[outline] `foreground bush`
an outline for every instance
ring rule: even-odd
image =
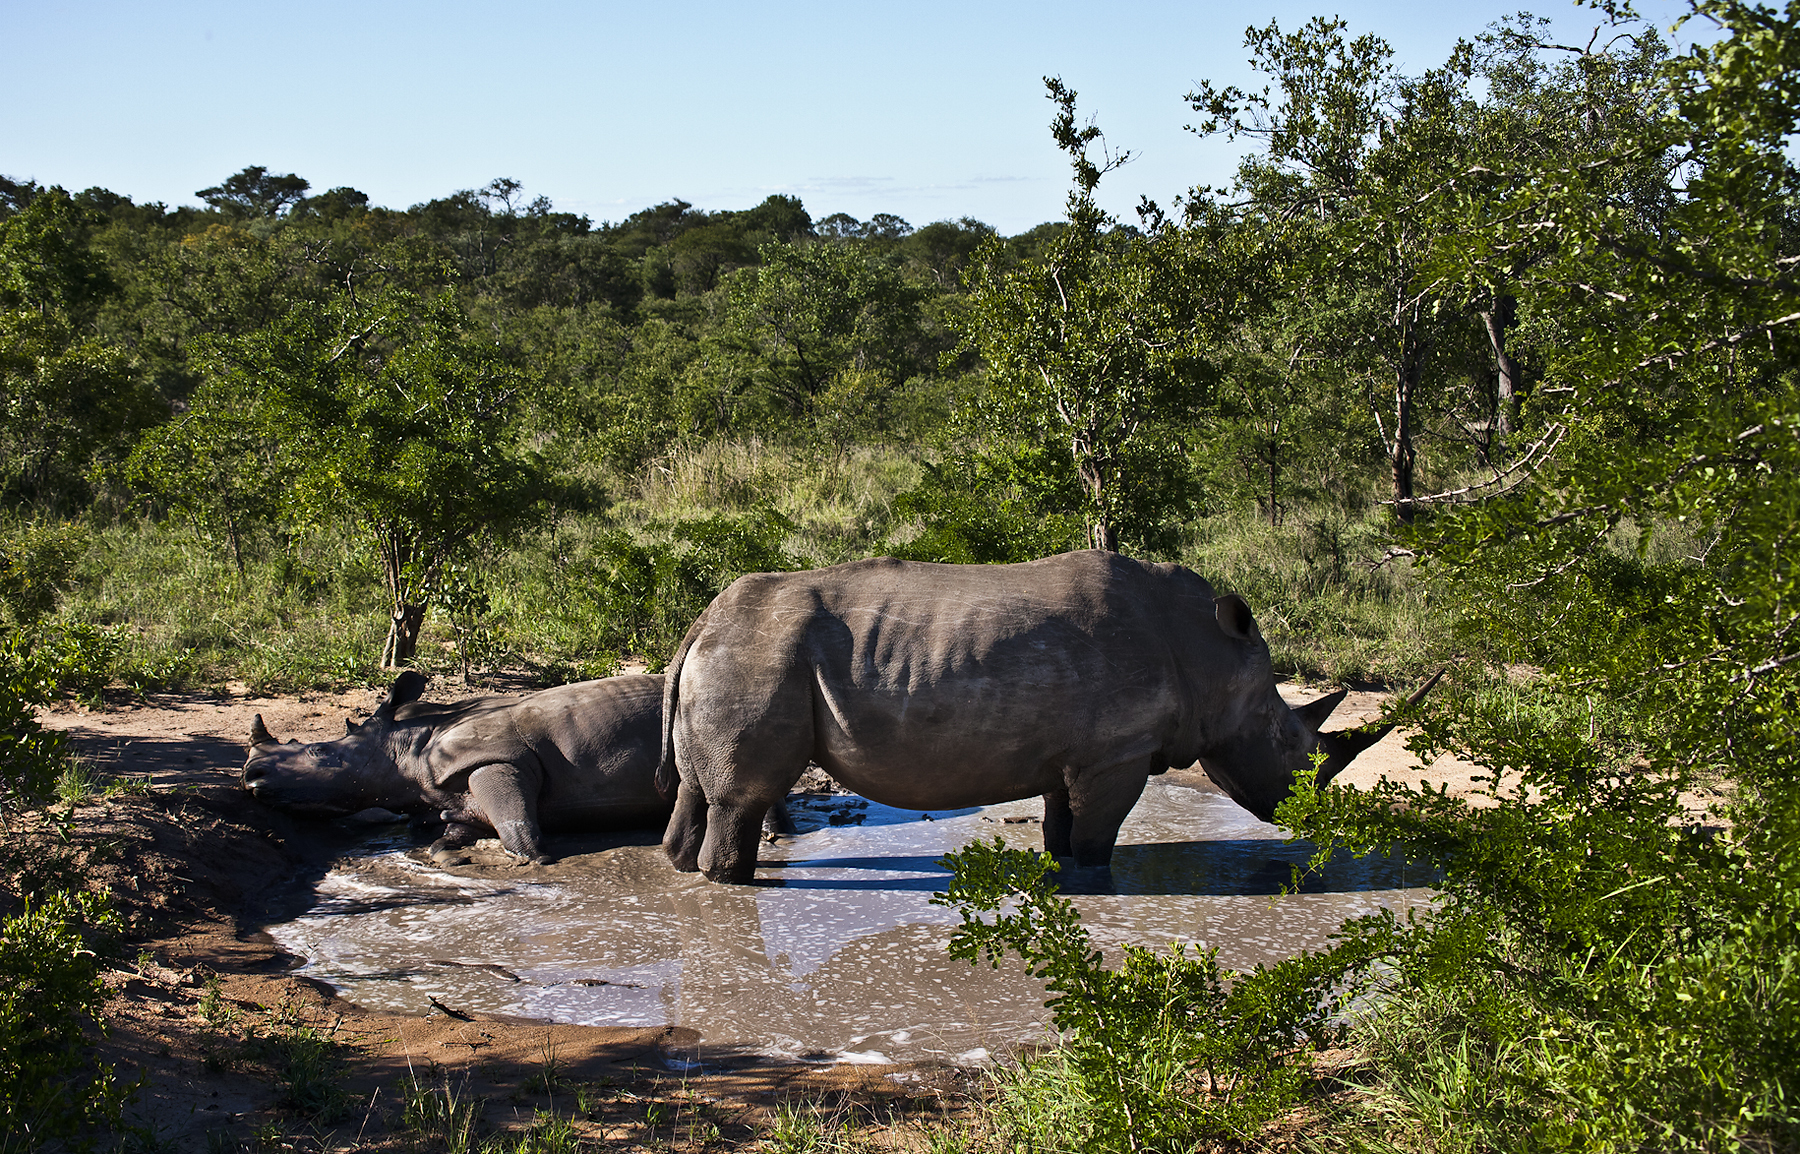
[[[932,901],[960,909],[963,923],[951,940],[950,955],[974,963],[1016,953],[1053,994],[1046,1004],[1065,1044],[999,1077],[994,1119],[1012,1147],[1032,1151],[1177,1151],[1217,1138],[1246,1138],[1297,1101],[1309,1081],[1306,1048],[1327,1038],[1329,1018],[1337,1006],[1336,979],[1346,963],[1344,956],[1306,955],[1244,973],[1222,970],[1212,949],[1192,954],[1178,947],[1165,954],[1127,945],[1121,966],[1108,970],[1069,899],[1058,896],[1050,873],[1059,867],[1049,855],[1007,848],[999,839],[973,844],[943,859],[955,873],[947,891]]]
[[[36,1150],[50,1142],[75,1137],[92,1125],[114,1126],[134,1087],[117,1083],[110,1068],[94,1062],[83,1030],[98,1026],[106,992],[100,980],[101,961],[90,939],[114,930],[114,918],[105,899],[91,894],[53,893],[25,904],[23,911],[0,922],[0,1151]]]
[[[0,823],[0,876],[18,878],[18,892],[0,895],[0,909],[12,910],[0,921],[0,1151],[30,1150],[74,1137],[95,1124],[114,1124],[133,1087],[117,1084],[110,1069],[93,1061],[85,1031],[102,1027],[100,1013],[106,994],[100,980],[102,946],[116,938],[119,926],[104,895],[74,891],[80,877],[70,877],[69,863],[24,840],[24,826],[66,823],[69,816],[45,813],[66,765],[58,735],[44,732],[32,710],[54,690],[15,633],[0,649]]]

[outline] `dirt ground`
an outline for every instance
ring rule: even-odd
[[[101,1052],[123,1078],[143,1077],[142,1090],[127,1116],[158,1150],[413,1149],[433,1130],[420,1116],[478,1104],[478,1133],[527,1129],[542,1110],[574,1115],[574,1135],[620,1147],[733,1145],[771,1131],[783,1103],[807,1102],[827,1130],[849,1118],[879,1145],[925,1148],[933,1125],[965,1109],[979,1076],[962,1068],[925,1066],[821,1066],[703,1053],[693,1029],[580,1027],[462,1013],[452,1005],[421,1019],[368,1013],[288,970],[296,963],[256,930],[272,903],[323,876],[346,835],[325,823],[295,821],[252,802],[238,786],[246,739],[256,714],[282,739],[333,739],[379,704],[380,690],[280,698],[172,696],[88,708],[66,704],[41,712],[45,726],[65,731],[96,781],[124,780],[129,787],[77,810],[76,844],[93,882],[111,889],[128,925],[127,959],[108,974],[110,1030]],[[1472,794],[1479,769],[1451,761],[1420,767],[1393,733],[1340,779],[1364,787],[1384,775]],[[1354,692],[1334,716],[1334,728],[1373,718],[1385,698]],[[446,700],[468,695],[458,687],[433,684],[426,697]],[[1210,789],[1198,768],[1171,774]]]
[[[479,1103],[478,1135],[529,1128],[540,1110],[574,1115],[573,1136],[624,1148],[734,1144],[770,1130],[782,1104],[805,1103],[808,1118],[827,1128],[844,1120],[897,1137],[960,1107],[975,1075],[961,1068],[788,1064],[703,1052],[692,1029],[581,1027],[462,1013],[452,1006],[423,1018],[370,1014],[338,998],[326,987],[286,972],[296,963],[257,931],[261,914],[285,891],[303,887],[326,872],[345,835],[326,823],[293,820],[250,801],[237,783],[252,718],[259,713],[278,737],[309,740],[341,737],[345,718],[362,719],[381,701],[380,690],[280,698],[169,696],[92,708],[63,704],[40,713],[46,727],[64,731],[96,782],[124,779],[129,787],[76,810],[75,847],[93,884],[110,889],[127,926],[126,957],[108,973],[110,1031],[99,1049],[121,1078],[144,1080],[126,1120],[143,1131],[151,1148],[171,1151],[413,1149],[434,1129],[404,1120],[411,1085],[430,1091],[413,1108]],[[466,695],[457,687],[433,686],[426,696],[447,700]]]

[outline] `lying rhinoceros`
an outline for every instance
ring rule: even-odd
[[[663,844],[675,866],[720,881],[747,882],[755,869],[757,814],[786,792],[811,759],[845,787],[880,803],[919,810],[958,808],[1044,795],[1046,848],[1088,867],[1108,864],[1119,828],[1152,774],[1196,762],[1239,803],[1266,822],[1317,749],[1326,755],[1320,779],[1328,779],[1387,730],[1318,731],[1344,692],[1291,710],[1277,694],[1269,652],[1248,606],[1183,568],[1090,550],[1007,566],[925,564],[878,558],[807,572],[745,576],[719,595],[689,630],[667,672],[659,788],[680,790]]]
[[[425,679],[415,671],[401,674],[374,715],[335,742],[279,743],[256,716],[242,783],[261,802],[306,815],[341,816],[376,807],[404,813],[440,814],[447,828],[430,852],[442,864],[463,859],[456,851],[489,826],[509,853],[533,863],[548,862],[539,829],[575,831],[614,828],[662,828],[671,804],[654,786],[661,734],[662,676],[628,675],[561,686],[518,698],[480,697],[449,704],[419,702]]]

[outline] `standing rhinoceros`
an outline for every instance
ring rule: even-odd
[[[1196,762],[1239,803],[1266,822],[1316,748],[1326,754],[1321,780],[1331,777],[1387,730],[1318,732],[1344,691],[1292,710],[1278,696],[1266,642],[1243,599],[1217,596],[1203,579],[1180,567],[1089,550],[1016,565],[946,565],[876,559],[805,572],[745,576],[723,592],[691,627],[667,672],[659,787],[680,789],[663,845],[677,868],[720,881],[747,882],[755,869],[757,817],[814,760],[844,786],[883,804],[926,811],[1045,796],[1045,846],[1085,867],[1108,864],[1119,828],[1152,774]]]
[[[480,697],[443,705],[417,701],[426,680],[416,672],[401,673],[376,713],[336,742],[279,743],[256,716],[242,782],[255,798],[304,815],[342,816],[375,806],[399,812],[441,814],[447,831],[431,850],[438,862],[460,860],[455,850],[474,838],[479,827],[492,827],[507,852],[536,864],[551,860],[541,846],[540,829],[580,831],[609,828],[662,827],[671,805],[655,785],[661,734],[662,676],[628,675],[561,686],[518,698]]]

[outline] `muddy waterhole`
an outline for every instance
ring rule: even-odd
[[[575,852],[547,870],[444,871],[424,861],[402,826],[375,829],[265,931],[303,964],[296,973],[326,982],[356,1004],[381,1012],[497,1014],[584,1025],[682,1025],[700,1031],[703,1049],[835,1062],[981,1061],[1021,1043],[1042,1041],[1049,1027],[1043,988],[1015,962],[996,970],[950,959],[946,947],[959,915],[929,901],[950,876],[937,862],[948,851],[997,833],[1021,848],[1041,848],[1039,800],[924,815],[841,795],[794,795],[795,836],[763,846],[756,886],[726,887],[672,871],[652,835],[618,839],[593,852]],[[1244,968],[1324,946],[1343,919],[1385,907],[1398,911],[1430,900],[1423,873],[1390,859],[1339,860],[1292,893],[1281,893],[1312,848],[1255,819],[1224,796],[1178,773],[1152,780],[1121,833],[1110,882],[1074,896],[1085,924],[1101,946],[1187,944],[1217,948],[1222,965]]]

